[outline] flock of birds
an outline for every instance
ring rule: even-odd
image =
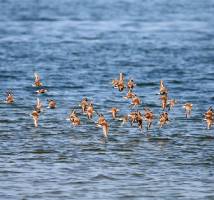
[[[117,119],[122,121],[122,125],[130,121],[131,126],[137,124],[139,129],[143,131],[143,123],[144,121],[148,124],[146,125],[147,130],[151,129],[155,116],[151,109],[147,107],[144,108],[144,114],[138,110],[132,111],[127,115],[120,117],[118,117],[119,108],[113,107],[109,112],[111,113],[113,120]],[[131,78],[126,84],[125,79],[123,72],[119,74],[119,79],[112,80],[112,86],[118,89],[121,93],[124,89],[128,89],[127,95],[122,98],[132,101],[129,108],[137,108],[141,103],[141,99],[132,91],[136,87],[136,83]],[[109,124],[105,118],[103,114],[99,113],[95,110],[92,102],[88,100],[88,98],[84,97],[79,105],[81,107],[82,113],[87,116],[88,120],[92,120],[95,113],[98,117],[98,119],[95,123],[97,127],[102,127],[104,137],[107,138],[109,131]],[[168,96],[169,92],[163,81],[161,79],[159,92],[161,103],[161,107],[163,111],[159,117],[159,128],[161,128],[169,122],[169,117],[168,112],[174,107],[177,102],[174,98],[169,100]],[[39,117],[43,110],[43,105],[39,98],[37,98],[36,103],[33,110],[31,114],[34,122],[34,126],[37,128],[39,124]],[[36,73],[34,73],[35,78],[33,86],[39,89],[35,92],[38,94],[44,94],[48,91],[43,86],[40,76]],[[204,119],[207,124],[207,129],[211,128],[212,124],[214,124],[214,110],[210,106],[208,111],[204,113]],[[81,124],[81,120],[76,110],[75,109],[71,111],[68,119],[73,126],[78,126]],[[188,118],[191,116],[191,112],[193,107],[193,103],[188,102],[183,105],[185,112],[185,117]],[[8,91],[6,94],[6,104],[14,104],[14,96],[12,91]],[[48,109],[55,109],[57,104],[55,100],[51,99],[48,102]]]

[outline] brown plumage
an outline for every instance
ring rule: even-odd
[[[10,91],[6,92],[6,100],[5,100],[7,104],[13,104],[14,102],[14,96],[12,92],[13,91]]]
[[[34,121],[34,125],[36,129],[38,126],[39,113],[35,110],[33,111],[32,111],[31,115]]]
[[[161,95],[168,94],[168,90],[167,89],[164,85],[164,83],[162,79],[160,82],[160,93]]]
[[[36,110],[39,114],[42,110],[42,104],[39,98],[38,97],[36,103],[35,108],[35,112]]]
[[[123,81],[119,81],[118,85],[118,89],[121,93],[124,89],[125,87],[125,85]]]
[[[207,125],[207,129],[210,129],[212,125],[214,122],[214,112],[212,108],[213,107],[210,107],[207,112],[204,113],[204,118],[205,116],[204,120],[206,121]]]
[[[133,123],[137,122],[137,113],[136,112],[132,112],[128,115],[131,126],[133,126]]]
[[[57,108],[56,107],[56,101],[52,99],[50,100],[48,100],[48,108],[53,109]]]
[[[115,79],[113,79],[112,82],[112,86],[115,88],[119,87],[118,86],[119,81]]]
[[[168,98],[167,94],[163,95],[160,96],[161,102],[161,106],[163,110],[165,110],[167,106]]]
[[[193,105],[192,103],[185,103],[183,106],[183,107],[185,110],[185,112],[186,118],[190,117]]]
[[[81,102],[80,105],[82,109],[82,111],[84,114],[87,110],[88,103],[88,99],[85,97],[84,97]]]
[[[103,121],[101,124],[101,125],[103,129],[103,134],[106,139],[108,137],[109,127],[109,123],[108,125],[107,121]]]
[[[80,125],[80,119],[77,115],[77,113],[73,110],[70,115],[69,117],[70,121],[71,122],[73,126],[77,126]]]
[[[41,89],[36,91],[37,94],[43,94],[47,92],[48,90],[43,88]]]
[[[99,116],[97,124],[100,125],[105,121],[106,121],[104,116],[101,114],[99,114]]]
[[[94,108],[92,103],[89,103],[88,107],[87,108],[86,112],[88,119],[92,119],[94,111]]]
[[[130,90],[131,90],[136,86],[135,82],[131,79],[130,79],[127,84],[127,88]]]
[[[143,128],[143,117],[141,112],[139,111],[137,111],[136,114],[136,120],[138,124],[138,128],[142,130]]]
[[[133,123],[137,123],[138,124],[138,128],[141,129],[143,128],[143,117],[140,111],[135,111],[133,112],[132,112],[128,115],[131,126],[133,126]]]
[[[101,114],[99,114],[99,116],[98,120],[97,125],[102,127],[103,129],[103,134],[106,139],[108,136],[109,129],[109,125],[106,120],[104,116]]]
[[[115,107],[113,107],[110,112],[111,112],[113,120],[114,119],[115,119],[117,114],[119,111],[120,110]]]
[[[169,110],[170,110],[174,107],[177,102],[175,99],[171,99],[169,102]]]
[[[35,78],[34,85],[37,87],[41,87],[43,85],[41,81],[40,76],[36,73],[34,73]]]
[[[116,89],[117,87],[120,92],[123,91],[124,87],[125,89],[124,77],[123,73],[120,73],[119,78],[119,80],[114,79],[113,81],[112,79],[112,84]]]
[[[126,99],[132,99],[135,95],[130,89],[127,94],[125,94],[127,95],[122,98]]]
[[[134,95],[132,98],[132,102],[130,106],[133,107],[137,106],[141,104],[141,101],[139,97],[136,96],[138,95]]]
[[[150,129],[154,118],[154,114],[153,113],[149,108],[145,108],[144,111],[144,117],[147,122],[147,130]]]
[[[164,127],[162,126],[168,123],[169,121],[168,114],[169,113],[165,112],[161,114],[159,118],[159,128],[160,128]]]

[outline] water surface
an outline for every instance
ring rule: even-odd
[[[3,99],[6,89],[14,90],[16,101],[15,105],[6,105],[1,100],[0,107],[0,199],[48,199],[170,199],[214,199],[214,130],[207,131],[201,116],[214,101],[214,43],[213,0],[177,1],[155,0],[151,1],[129,0],[92,1],[64,0],[34,0],[30,1],[0,0],[0,98]],[[128,78],[133,78],[137,84],[136,92],[141,98],[143,102],[139,109],[149,105],[156,114],[156,120],[151,131],[143,134],[136,128],[132,128],[128,125],[121,127],[117,121],[113,121],[107,111],[116,104],[121,110],[121,114],[127,114],[129,103],[121,98],[125,93],[120,93],[112,88],[110,83],[122,70]],[[97,128],[83,116],[81,126],[74,129],[66,119],[71,109],[78,104],[83,96],[90,98],[94,103],[97,110],[105,115],[111,125],[108,143],[103,143],[102,130]],[[38,130],[34,128],[30,114],[36,99],[35,88],[32,87],[34,71],[38,71],[50,93],[39,97],[47,105],[46,99],[54,98],[57,102],[57,110],[46,109],[40,118]],[[162,129],[158,130],[157,119],[160,112],[160,101],[157,95],[160,79],[164,80],[170,92],[170,97],[179,101],[175,108],[170,114],[171,123]],[[182,104],[190,100],[194,106],[191,119],[185,120]]]

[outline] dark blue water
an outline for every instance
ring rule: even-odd
[[[156,0],[108,0],[85,1],[73,0],[24,0],[20,1],[10,0],[0,0],[0,98],[4,99],[6,89],[13,89],[16,101],[14,105],[7,105],[0,101],[0,199],[46,199],[167,199],[214,199],[214,129],[206,130],[206,125],[202,119],[202,115],[214,102],[214,0],[198,0],[191,1],[183,0],[176,1]],[[121,98],[125,93],[120,93],[111,87],[110,81],[123,71],[127,78],[133,78],[137,84],[135,91],[142,100],[141,110],[148,105],[155,113],[155,120],[152,130],[143,134],[139,130],[128,125],[121,127],[119,121],[113,121],[107,111],[116,104],[120,109],[120,114],[127,114],[129,103]],[[82,126],[73,128],[66,119],[72,108],[79,103],[84,95],[94,102],[96,110],[103,113],[110,124],[109,138],[107,143],[103,143],[102,130],[82,116]],[[39,97],[47,107],[47,98],[54,98],[57,102],[57,110],[46,110],[41,115],[38,129],[34,128],[30,114],[36,99],[35,88],[32,87],[34,71],[40,74],[44,83],[49,90],[48,94]],[[158,91],[160,78],[164,80],[170,92],[170,97],[178,100],[178,104],[169,114],[171,122],[161,130],[158,129],[158,117],[161,111],[159,97],[155,95]],[[182,104],[189,101],[193,103],[193,111],[190,119],[185,119]]]

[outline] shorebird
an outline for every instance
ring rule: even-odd
[[[175,99],[171,99],[168,103],[169,107],[169,111],[170,110],[174,107],[177,102]]]
[[[102,115],[104,114],[98,114],[99,118],[98,119],[97,125],[101,125],[104,121],[106,121],[104,116]]]
[[[123,91],[124,87],[125,89],[124,77],[123,73],[120,73],[119,78],[119,80],[114,79],[113,81],[112,79],[112,85],[115,87],[113,88],[118,88],[118,89],[120,92]]]
[[[213,107],[210,107],[207,112],[204,113],[204,117],[206,117],[204,119],[207,123],[207,129],[210,129],[212,125],[214,122],[214,112],[212,108]]]
[[[126,99],[132,99],[135,95],[130,89],[127,94],[125,94],[127,95],[122,98]]]
[[[132,90],[136,85],[134,81],[135,80],[130,79],[127,84],[127,88],[130,90]]]
[[[122,126],[129,121],[129,117],[130,116],[126,115],[120,118],[117,119],[121,121],[122,121],[121,126]]]
[[[56,107],[56,101],[52,99],[46,101],[48,101],[48,108],[53,109],[57,108]]]
[[[136,120],[138,124],[138,128],[142,130],[143,128],[143,117],[141,112],[139,111],[137,111],[136,114]]]
[[[139,97],[137,97],[136,93],[132,98],[132,102],[130,106],[130,107],[135,108],[133,107],[137,106],[141,104],[141,101]]]
[[[109,129],[109,125],[106,120],[104,116],[101,114],[99,114],[99,116],[97,124],[98,127],[102,127],[103,129],[103,134],[106,139],[108,136]]]
[[[101,124],[101,125],[103,129],[103,134],[106,139],[108,137],[109,127],[109,123],[108,125],[107,121],[103,121]]]
[[[35,78],[34,85],[35,87],[39,87],[43,86],[42,82],[39,80],[41,80],[39,75],[37,74],[39,73],[34,73]]]
[[[150,129],[154,118],[154,115],[152,111],[148,108],[144,108],[144,117],[147,122],[147,130]]]
[[[80,105],[82,109],[82,111],[84,114],[87,110],[88,103],[88,99],[85,97],[84,97],[81,102]]]
[[[161,114],[159,118],[159,125],[160,123],[159,128],[160,128],[164,127],[162,126],[168,123],[169,121],[168,114],[169,113],[165,112]]]
[[[13,91],[7,91],[6,94],[6,98],[5,102],[8,104],[10,104],[14,103],[14,96],[12,92]]]
[[[35,110],[33,110],[31,114],[32,118],[33,116],[34,124],[35,128],[39,127],[38,126],[39,113]]]
[[[35,108],[35,112],[36,110],[39,114],[42,110],[42,104],[39,98],[38,97],[36,103]]]
[[[112,113],[112,118],[115,119],[117,114],[119,111],[120,110],[115,107],[113,107],[110,111],[111,115]]]
[[[125,85],[124,81],[119,81],[118,84],[118,89],[121,93],[124,89],[125,87]]]
[[[161,95],[168,94],[168,90],[167,89],[164,85],[164,83],[162,79],[160,82],[160,93]]]
[[[119,87],[118,86],[119,81],[115,79],[113,79],[112,82],[112,86],[115,88]]]
[[[143,128],[143,117],[140,111],[133,111],[135,112],[131,112],[128,116],[130,118],[128,118],[130,122],[131,126],[133,126],[133,123],[137,123],[138,124],[138,128],[141,129]],[[128,121],[127,118],[126,120]]]
[[[35,92],[38,94],[43,94],[47,92],[48,90],[43,88],[38,90]]]
[[[128,115],[131,126],[133,126],[133,124],[136,120],[136,113],[134,112],[132,112]]]
[[[133,112],[132,112],[128,115],[131,126],[133,126],[133,123],[137,122],[137,112],[135,111]]]
[[[92,119],[93,115],[94,111],[95,113],[94,108],[92,102],[90,102],[87,108],[86,112],[88,119]]]
[[[185,110],[185,112],[186,118],[190,117],[193,105],[192,103],[185,103],[183,106],[183,107]]]
[[[161,106],[163,110],[165,110],[167,106],[168,97],[166,93],[165,95],[161,95],[160,97],[161,101]]]
[[[70,115],[69,117],[70,121],[71,122],[73,126],[77,126],[80,125],[80,119],[77,115],[76,111],[73,110]]]

